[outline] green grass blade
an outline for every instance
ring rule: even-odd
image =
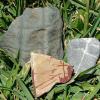
[[[84,26],[84,30],[83,34],[85,34],[86,33],[88,29],[89,19],[89,0],[87,0],[86,8],[85,19]]]
[[[20,92],[16,90],[14,90],[13,93],[15,96],[22,100],[28,100],[26,98],[22,96]]]
[[[90,37],[92,37],[96,29],[100,23],[100,11],[99,14],[97,18],[96,23],[95,22],[92,28],[91,27],[92,30],[90,34]]]
[[[92,100],[92,99],[95,95],[100,89],[100,83],[98,83],[95,87],[93,91],[88,95],[86,96],[84,100]]]
[[[74,5],[83,9],[86,9],[86,6],[82,3],[78,1],[74,0],[70,0],[70,2]],[[89,12],[95,15],[96,16],[98,16],[98,12],[94,10],[90,9],[89,8]]]
[[[25,79],[27,76],[29,72],[30,68],[30,63],[29,62],[25,64],[22,69],[18,75],[18,76],[24,80],[25,80]]]
[[[86,37],[88,34],[90,38],[91,37],[95,37],[93,35],[95,31],[100,23],[100,12],[95,22],[92,27],[88,29],[86,33],[84,33],[82,37]]]
[[[16,12],[17,10],[16,16],[20,16],[23,12],[24,8],[25,8],[26,4],[25,0],[16,0]]]
[[[22,81],[21,79],[17,79],[18,83],[23,91],[25,95],[27,98],[27,100],[34,100],[33,96],[32,95],[29,91],[25,85]]]

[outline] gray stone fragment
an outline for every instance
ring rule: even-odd
[[[54,7],[47,7],[43,8],[36,8],[32,9],[30,8],[26,8],[26,10],[22,13],[24,14],[20,16],[15,19],[10,26],[7,32],[4,34],[3,39],[4,40],[0,41],[0,47],[6,50],[15,57],[20,49],[20,62],[23,63],[29,61],[30,56],[30,52],[32,51],[37,53],[41,53],[50,55],[60,59],[62,59],[63,55],[62,38],[62,27],[63,25],[60,14],[58,9]]]
[[[85,70],[94,66],[95,66],[97,60],[100,54],[100,42],[95,38],[82,38],[80,39],[74,39],[69,42],[67,50],[68,63],[69,63],[74,66],[75,73],[79,74],[81,72]]]

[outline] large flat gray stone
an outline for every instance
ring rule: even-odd
[[[62,59],[63,55],[62,38],[62,26],[63,26],[61,17],[58,9],[54,7],[46,7],[44,8],[36,8],[32,9],[30,8],[26,8],[22,15],[18,17],[13,21],[8,30],[5,34],[4,33],[3,39],[0,43],[0,47],[6,50],[15,57],[16,57],[19,49],[20,51],[20,62],[23,63],[28,61],[30,57],[30,52],[33,51],[33,52],[47,54],[55,57],[59,59]]]

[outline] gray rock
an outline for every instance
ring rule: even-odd
[[[74,66],[75,73],[79,74],[81,72],[85,70],[94,66],[95,66],[97,60],[100,54],[100,42],[95,38],[82,38],[80,39],[74,39],[69,42],[67,50],[68,63],[69,63]]]
[[[60,59],[62,59],[63,55],[62,38],[62,27],[63,25],[60,14],[58,9],[54,7],[47,7],[43,8],[36,8],[32,9],[30,8],[26,8],[26,10],[22,13],[24,14],[20,16],[15,19],[10,26],[7,32],[4,34],[3,39],[4,40],[0,41],[0,47],[6,50],[15,57],[20,49],[20,62],[23,63],[29,61],[30,56],[30,52],[32,51],[37,53],[41,53],[50,55]]]

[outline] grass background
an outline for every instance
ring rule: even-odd
[[[48,93],[39,98],[34,98],[32,88],[32,80],[30,72],[30,69],[26,66],[28,66],[28,64],[24,66],[20,66],[19,62],[6,52],[4,50],[0,49],[0,100],[32,100],[36,99],[43,100],[100,100],[100,62],[98,59],[97,65],[88,70],[83,72],[76,78],[74,82],[68,85],[67,84],[57,85]],[[100,0],[0,0],[0,36],[4,34],[7,30],[12,21],[18,16],[20,16],[25,8],[28,7],[34,8],[35,7],[41,7],[50,6],[52,5],[57,7],[60,11],[64,24],[63,31],[64,37],[64,41],[68,42],[71,39],[75,38],[90,37],[94,37],[100,40]],[[87,72],[91,71],[92,69],[92,73],[90,74]],[[64,60],[66,61],[66,55]]]

